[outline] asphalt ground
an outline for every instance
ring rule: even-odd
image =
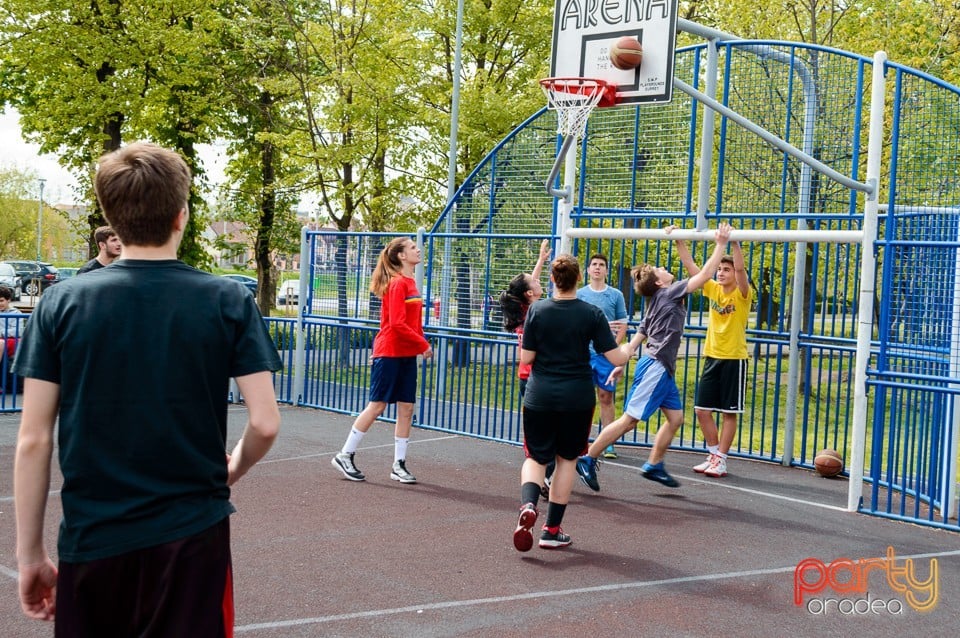
[[[948,636],[960,631],[960,534],[845,511],[847,481],[765,463],[732,460],[727,478],[709,479],[690,471],[702,455],[668,452],[666,465],[683,484],[674,490],[640,478],[647,450],[619,447],[620,458],[601,465],[599,494],[577,483],[562,526],[574,541],[567,549],[517,552],[511,543],[519,504],[519,470],[523,457],[520,447],[432,431],[414,430],[407,466],[420,479],[415,486],[389,480],[393,449],[392,424],[376,424],[364,439],[355,459],[368,481],[349,482],[329,464],[353,422],[350,416],[285,406],[280,437],[268,456],[234,487],[232,527],[236,607],[236,635],[274,637],[313,636],[663,636]],[[17,595],[11,474],[18,415],[0,415],[0,635],[15,637],[53,636],[52,624],[29,620],[20,613]],[[60,511],[57,474],[48,507],[47,534],[53,550]],[[239,437],[245,419],[242,405],[231,407],[230,446]],[[807,559],[800,584],[802,599],[794,604],[798,564]]]

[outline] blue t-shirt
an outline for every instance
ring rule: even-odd
[[[626,322],[627,315],[624,297],[620,290],[607,285],[600,291],[596,291],[588,285],[577,290],[577,298],[593,305],[601,309],[608,322],[619,321]],[[595,352],[591,345],[591,353]]]
[[[252,296],[241,284],[201,272],[177,260],[147,261],[125,259],[49,288],[28,320],[13,367],[19,375],[60,384],[58,443],[63,483],[61,497],[63,512],[58,544],[59,559],[69,562],[85,562],[171,542],[203,531],[232,513],[226,467],[227,398],[230,377],[281,369],[281,361]]]

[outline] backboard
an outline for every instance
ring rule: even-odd
[[[670,102],[672,95],[677,13],[677,0],[556,0],[551,62],[551,77],[584,77],[604,80],[617,85],[617,101],[621,104]],[[609,60],[609,50],[613,42],[623,36],[634,36],[641,42],[643,49],[643,61],[639,68],[627,71],[616,69]]]

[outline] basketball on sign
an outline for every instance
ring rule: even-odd
[[[610,60],[614,67],[621,70],[628,70],[638,68],[642,61],[642,46],[636,38],[631,36],[625,36],[616,40],[611,46],[609,54]]]
[[[828,477],[834,477],[840,474],[844,470],[844,465],[842,457],[837,451],[830,449],[825,449],[818,452],[814,460],[814,465],[816,470],[821,476]]]

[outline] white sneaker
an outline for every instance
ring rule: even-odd
[[[726,458],[716,455],[713,463],[704,471],[704,475],[716,478],[727,476]]]
[[[697,465],[692,468],[694,472],[700,473],[704,473],[710,466],[714,461],[715,454],[710,453],[706,460],[698,465]]]
[[[400,482],[409,484],[416,483],[417,479],[409,472],[405,466],[405,460],[399,460],[394,462],[390,478]]]

